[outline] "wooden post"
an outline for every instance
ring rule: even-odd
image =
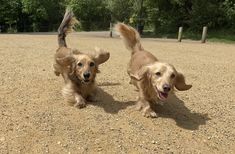
[[[182,38],[183,27],[179,27],[178,36],[178,42],[181,42]]]
[[[112,34],[112,23],[110,23],[110,37],[114,36]]]
[[[205,43],[206,42],[207,30],[208,29],[207,26],[204,26],[203,29],[201,41],[201,43]]]

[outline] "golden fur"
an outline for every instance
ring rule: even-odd
[[[126,46],[132,52],[130,61],[128,67],[127,71],[131,79],[130,83],[136,86],[139,92],[139,97],[137,103],[137,109],[142,111],[144,116],[149,117],[157,117],[157,115],[151,108],[151,103],[158,102],[167,98],[169,93],[173,91],[174,87],[181,91],[190,89],[193,86],[185,84],[185,79],[183,74],[176,71],[176,69],[171,65],[167,63],[159,62],[155,56],[148,51],[144,50],[140,42],[140,37],[138,32],[133,28],[122,23],[115,24],[116,31],[118,31],[123,39]]]
[[[64,16],[64,18],[58,30],[58,41],[59,47],[56,52],[55,56],[54,71],[57,76],[62,75],[64,79],[65,83],[65,87],[63,88],[62,93],[68,103],[73,103],[75,107],[81,108],[86,106],[86,101],[91,100],[94,95],[95,89],[95,83],[96,73],[99,73],[98,66],[105,62],[109,59],[109,53],[99,48],[95,48],[95,54],[87,54],[83,53],[76,49],[72,49],[68,48],[66,43],[65,38],[68,33],[72,31],[74,25],[77,21],[73,14],[71,10],[67,10]]]

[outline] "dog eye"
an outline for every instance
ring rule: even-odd
[[[175,78],[175,74],[171,74],[171,77],[172,79]]]
[[[90,63],[90,67],[92,67],[96,64],[93,62],[92,62]]]
[[[157,76],[161,76],[161,74],[162,73],[159,72],[155,73]]]
[[[79,62],[78,65],[78,66],[82,67],[83,65],[83,64]]]

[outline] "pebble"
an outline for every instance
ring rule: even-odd
[[[58,140],[57,144],[61,144],[60,140],[59,142]]]
[[[1,142],[5,141],[5,137],[1,137],[0,140]]]
[[[99,146],[98,151],[102,151],[103,149],[100,147]]]

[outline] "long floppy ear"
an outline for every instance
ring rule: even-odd
[[[67,55],[69,56],[66,56],[62,58],[56,58],[56,61],[61,65],[66,66],[70,66],[74,61],[75,63],[75,58],[71,55]]]
[[[178,91],[183,91],[188,90],[193,86],[191,85],[187,85],[185,82],[185,78],[183,74],[178,72],[176,78],[175,85],[176,89],[180,90]]]
[[[144,66],[139,69],[141,70],[139,70],[134,74],[130,73],[130,77],[131,77],[139,81],[143,79],[147,74],[149,70],[149,67],[148,66]]]
[[[110,53],[106,51],[104,51],[104,50],[97,47],[95,47],[95,51],[96,51],[95,55],[93,55],[94,59],[95,62],[99,65],[105,62],[109,59],[110,55]]]
[[[81,54],[83,53],[79,51],[81,50],[76,49],[72,49],[72,54],[75,55]]]

